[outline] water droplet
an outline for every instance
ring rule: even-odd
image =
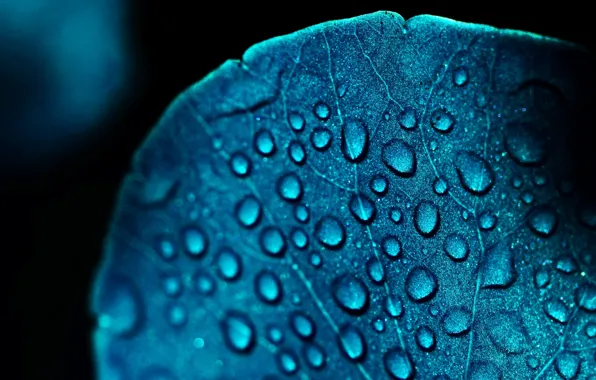
[[[349,208],[351,213],[357,221],[363,224],[368,224],[372,223],[376,215],[377,210],[375,205],[373,201],[365,195],[361,193],[353,194],[349,202]]]
[[[285,200],[289,202],[294,202],[299,201],[303,194],[303,189],[302,184],[298,176],[294,173],[289,173],[284,175],[278,180],[277,185],[277,190],[280,197]]]
[[[308,222],[310,217],[310,213],[308,208],[305,204],[299,204],[295,206],[294,211],[294,215],[296,220],[301,223],[306,223]]]
[[[324,349],[319,345],[315,343],[308,343],[303,346],[302,353],[304,360],[308,366],[316,370],[323,368],[325,364],[326,360],[326,355]]]
[[[576,378],[579,374],[580,370],[580,358],[576,355],[568,351],[563,351],[556,356],[555,363],[555,368],[558,374],[564,379],[568,380]]]
[[[434,192],[438,195],[443,195],[447,194],[449,188],[448,184],[446,180],[442,178],[436,178],[434,182],[433,183],[433,188]]]
[[[290,126],[294,131],[299,132],[303,130],[305,126],[305,121],[304,117],[300,114],[295,112],[291,112],[288,117],[288,121]]]
[[[345,242],[346,236],[344,226],[335,217],[329,216],[323,216],[317,223],[315,227],[315,236],[321,245],[329,249],[338,249],[342,247]]]
[[[383,359],[384,366],[387,373],[392,379],[401,380],[409,380],[414,378],[416,374],[416,369],[412,360],[407,352],[400,348],[393,348],[384,354]]]
[[[557,227],[558,223],[558,217],[555,209],[550,206],[540,206],[533,209],[528,216],[527,222],[528,226],[532,232],[541,237],[548,237],[552,235],[555,231]]]
[[[285,337],[283,331],[277,326],[273,324],[266,326],[266,334],[267,340],[268,340],[275,345],[278,345],[282,343]]]
[[[532,204],[534,200],[534,196],[532,192],[528,191],[523,191],[520,195],[520,199],[527,205],[528,205]]]
[[[445,252],[452,260],[457,261],[465,261],[469,254],[469,245],[467,241],[463,235],[459,233],[451,233],[445,238],[443,246]]]
[[[402,252],[402,245],[400,240],[395,236],[388,236],[383,239],[381,246],[384,253],[388,258],[392,259],[396,259],[400,257]]]
[[[512,183],[513,188],[517,189],[521,188],[521,187],[523,183],[523,178],[518,175],[514,175],[511,180],[511,185]]]
[[[484,211],[479,215],[478,220],[478,226],[481,230],[485,231],[489,231],[495,228],[498,221],[497,217],[493,212],[489,211]]]
[[[417,125],[417,117],[416,112],[413,108],[408,106],[401,111],[398,116],[399,123],[402,128],[409,130],[414,129]]]
[[[275,304],[282,300],[283,293],[283,289],[280,281],[276,274],[267,270],[263,270],[259,272],[255,278],[255,291],[258,297],[264,302],[268,304]]]
[[[596,312],[596,285],[592,284],[585,284],[576,290],[576,301],[581,309],[590,312]]]
[[[495,175],[493,170],[488,162],[475,153],[471,152],[460,152],[456,154],[455,165],[456,171],[464,189],[473,194],[478,195],[484,195],[494,187]]]
[[[543,288],[547,286],[550,282],[550,275],[547,269],[543,267],[539,267],[536,271],[534,275],[534,282],[536,287],[539,288]]]
[[[262,210],[260,202],[252,195],[247,196],[236,204],[235,211],[236,218],[240,225],[246,228],[253,228],[258,225],[262,217]]]
[[[516,280],[517,276],[514,266],[514,255],[508,245],[504,244],[497,244],[486,251],[479,268],[480,281],[483,288],[507,288]]]
[[[588,338],[592,338],[596,337],[596,323],[590,322],[586,324],[585,329],[585,333]]]
[[[398,318],[402,315],[404,310],[402,301],[398,296],[394,295],[389,295],[385,300],[384,306],[384,310],[390,317],[394,318]]]
[[[176,302],[167,305],[165,309],[165,317],[167,321],[171,326],[176,328],[181,327],[185,325],[188,319],[188,310],[183,304]]]
[[[453,72],[453,83],[457,86],[464,86],[468,81],[468,75],[467,70],[463,67],[457,67]]]
[[[289,143],[288,148],[288,154],[290,158],[295,164],[299,165],[303,165],[306,161],[306,152],[304,148],[300,142],[294,140]]]
[[[176,248],[173,243],[169,238],[162,237],[158,239],[157,247],[157,251],[163,260],[168,261],[173,260],[177,255]]]
[[[382,174],[378,174],[371,178],[371,179],[369,183],[369,186],[372,192],[379,196],[383,196],[387,193],[388,189],[388,182],[387,178],[383,175]]]
[[[436,276],[428,269],[424,267],[419,266],[412,269],[408,274],[405,281],[405,290],[410,299],[416,302],[423,302],[428,301],[433,298],[438,290],[438,284]]]
[[[366,348],[366,344],[362,334],[354,325],[343,325],[339,331],[338,341],[340,349],[345,356],[350,360],[355,361],[361,361],[365,358],[367,349]]]
[[[254,347],[256,340],[256,335],[254,325],[246,315],[238,311],[228,311],[220,323],[221,332],[226,346],[231,350],[238,353],[247,353]]]
[[[345,158],[350,162],[356,163],[357,162],[361,162],[366,156],[368,150],[369,138],[369,133],[367,128],[361,120],[355,119],[350,119],[344,123],[342,130],[342,143],[341,148]]]
[[[560,272],[566,274],[572,274],[576,273],[578,269],[578,265],[575,259],[571,256],[567,255],[563,255],[556,259],[555,268]]]
[[[538,172],[537,174],[536,172],[533,178],[533,182],[535,186],[540,187],[546,185],[548,179],[547,178],[546,174],[542,172]]]
[[[200,258],[206,253],[208,246],[208,239],[206,234],[202,230],[197,227],[188,227],[183,230],[182,235],[186,253],[192,257],[196,258]]]
[[[511,312],[501,312],[490,316],[490,323],[485,324],[490,339],[496,348],[508,354],[520,354],[527,350],[530,342],[528,334],[519,315]]]
[[[242,178],[246,177],[250,174],[252,165],[250,160],[244,153],[240,152],[236,152],[231,155],[230,160],[230,167],[233,173],[237,176]]]
[[[314,148],[319,151],[324,151],[328,149],[331,145],[332,141],[332,135],[330,130],[324,127],[315,127],[312,132],[310,138],[311,143]]]
[[[283,374],[288,375],[292,375],[299,371],[299,364],[297,355],[291,350],[287,348],[283,348],[276,352],[276,362],[279,369]]]
[[[276,151],[276,147],[274,138],[270,131],[264,129],[260,129],[262,130],[257,131],[254,137],[254,147],[257,152],[261,155],[267,157],[272,156]]]
[[[416,207],[414,211],[414,224],[416,229],[421,235],[425,237],[429,237],[435,234],[439,228],[440,224],[440,215],[438,207],[433,203],[429,201],[421,201]]]
[[[421,350],[428,352],[434,350],[436,344],[436,340],[434,332],[430,327],[426,326],[421,326],[423,327],[418,328],[416,332],[416,342]]]
[[[393,223],[398,224],[402,221],[402,213],[400,209],[398,208],[391,208],[389,212],[389,216]]]
[[[385,278],[385,274],[383,266],[376,257],[371,257],[367,262],[366,267],[369,278],[375,283],[379,284],[383,283]]]
[[[401,140],[396,139],[392,139],[383,146],[382,151],[382,158],[385,165],[394,173],[403,177],[410,177],[414,175],[417,167],[417,161],[415,151],[411,145]]]
[[[338,305],[345,311],[350,314],[360,315],[364,313],[368,307],[369,303],[369,291],[365,284],[359,279],[349,274],[344,274],[335,279],[332,284],[332,291],[334,299]]]
[[[285,239],[280,229],[276,227],[265,227],[261,232],[259,241],[261,248],[265,254],[274,257],[280,257],[284,255],[287,247],[286,244]]]
[[[102,285],[99,289],[99,293],[94,301],[94,310],[97,314],[99,326],[103,329],[114,335],[121,336],[129,336],[133,334],[141,322],[143,311],[142,299],[139,291],[132,281],[127,277],[120,275],[111,275],[102,281]]]
[[[453,129],[455,122],[453,115],[447,111],[443,109],[437,109],[432,113],[430,122],[435,130],[441,133],[449,133]]]
[[[307,248],[309,243],[308,236],[305,231],[300,228],[294,228],[291,232],[290,234],[291,240],[295,248],[300,249],[298,250],[303,250]]]
[[[164,292],[166,296],[175,298],[181,294],[182,290],[182,284],[179,277],[176,275],[166,275],[162,277],[162,287]]]
[[[372,326],[375,331],[379,333],[383,332],[385,329],[385,322],[380,318],[378,317],[374,319],[372,323]]]
[[[313,339],[316,333],[316,327],[312,319],[306,314],[302,312],[298,311],[293,313],[290,317],[290,325],[294,333],[301,339],[308,340]]]
[[[322,264],[322,257],[317,253],[312,253],[309,258],[309,260],[312,266],[316,267],[314,268],[319,268]]]
[[[325,103],[320,101],[315,104],[315,105],[313,109],[314,115],[321,120],[325,121],[329,119],[331,115],[331,110],[329,106]]]
[[[343,98],[347,92],[349,86],[347,83],[343,83],[338,87],[337,92],[339,98]]]
[[[545,303],[544,310],[547,316],[553,320],[553,321],[558,322],[564,324],[568,322],[570,315],[569,311],[566,305],[562,301],[558,299],[552,298]]]
[[[477,107],[481,108],[485,108],[488,104],[488,97],[485,93],[481,92],[477,92],[475,98],[475,102]]]
[[[541,164],[545,161],[547,152],[546,147],[546,143],[544,139],[543,134],[526,124],[511,124],[506,127],[505,136],[505,148],[515,162],[521,165],[537,165]]]
[[[217,269],[217,273],[221,279],[228,281],[232,281],[237,280],[240,276],[242,272],[242,263],[240,258],[237,253],[228,248],[224,248],[218,253],[216,261]]]
[[[472,321],[472,315],[469,309],[462,307],[453,307],[447,310],[441,321],[442,326],[446,334],[453,336],[459,336],[467,334],[470,330]]]

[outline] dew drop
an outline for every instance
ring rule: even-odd
[[[371,179],[369,183],[369,186],[372,192],[379,196],[383,196],[387,194],[388,188],[388,182],[387,178],[383,175],[382,174],[378,174],[371,178]]]
[[[284,255],[287,247],[285,239],[280,229],[276,227],[267,227],[262,230],[259,239],[259,241],[262,251],[269,256],[276,257],[280,257]]]
[[[421,235],[425,237],[429,237],[435,234],[439,228],[440,224],[440,215],[438,207],[433,203],[429,201],[421,201],[416,207],[414,211],[414,224],[416,229]]]
[[[568,380],[576,378],[579,374],[580,370],[580,358],[576,355],[568,351],[563,351],[556,356],[555,363],[555,368],[558,374],[564,379]]]
[[[348,313],[351,314],[360,315],[364,313],[368,307],[369,303],[369,291],[364,282],[350,274],[344,274],[335,279],[332,284],[332,291],[334,299],[338,306]]]
[[[405,281],[405,290],[410,299],[415,302],[426,302],[433,298],[438,290],[438,284],[436,276],[428,269],[424,267],[419,266],[412,269],[408,274]]]
[[[294,211],[294,215],[296,220],[301,223],[306,223],[308,222],[310,218],[310,214],[309,210],[307,206],[303,204],[299,204],[295,206]]]
[[[315,116],[319,119],[325,121],[329,119],[331,115],[331,111],[329,106],[325,103],[320,101],[314,105],[313,111]]]
[[[546,143],[543,136],[540,132],[526,124],[511,124],[506,127],[505,136],[505,148],[514,161],[520,165],[529,166],[542,164],[546,158]]]
[[[188,311],[186,307],[180,303],[176,302],[167,305],[165,309],[165,317],[170,326],[177,328],[185,325],[188,319]]]
[[[563,324],[567,323],[569,319],[570,315],[569,311],[566,305],[562,301],[558,299],[552,298],[545,303],[544,310],[547,316],[554,321]]]
[[[276,147],[274,138],[270,131],[264,129],[260,129],[262,130],[257,131],[254,137],[254,147],[257,152],[261,155],[267,157],[272,156],[276,151]]]
[[[236,152],[231,155],[230,160],[230,167],[233,173],[237,176],[242,178],[246,177],[250,174],[252,166],[250,159],[242,152]]]
[[[182,284],[179,277],[175,275],[167,275],[162,278],[162,287],[164,292],[166,296],[174,298],[179,296],[182,291]]]
[[[456,170],[461,183],[465,190],[476,195],[483,195],[490,191],[494,185],[495,177],[494,171],[488,162],[475,153],[471,152],[460,152],[456,154],[455,165]]]
[[[423,327],[418,328],[416,332],[416,342],[420,349],[427,352],[433,351],[436,345],[436,340],[434,332],[430,327],[426,326],[421,326]]]
[[[197,227],[188,227],[183,230],[182,235],[186,253],[192,257],[196,258],[200,258],[206,253],[208,246],[208,239],[206,234],[202,230]]]
[[[454,126],[455,122],[453,115],[447,111],[443,109],[437,109],[432,113],[430,122],[435,130],[441,133],[447,133],[451,132]]]
[[[324,127],[317,127],[313,129],[311,134],[310,139],[313,148],[319,151],[324,151],[328,149],[331,145],[332,141],[332,135],[330,130]]]
[[[283,294],[282,286],[280,281],[276,274],[267,270],[263,270],[259,272],[255,278],[255,292],[258,298],[264,302],[268,304],[276,304],[280,302],[282,298]]]
[[[392,222],[396,224],[399,224],[402,220],[402,213],[400,209],[398,208],[391,208],[389,212],[389,216]]]
[[[319,345],[315,343],[308,343],[303,346],[302,353],[303,358],[307,365],[313,369],[317,370],[323,368],[325,364],[326,360],[326,355],[324,349]]]
[[[284,374],[289,376],[295,374],[299,369],[299,364],[297,355],[291,350],[287,348],[283,348],[276,352],[276,362],[279,370]]]
[[[408,106],[401,111],[398,116],[399,125],[403,128],[409,130],[414,129],[417,125],[417,117],[416,112],[413,108]]]
[[[382,151],[382,159],[385,165],[394,173],[403,177],[410,177],[414,175],[417,167],[417,161],[415,151],[411,145],[399,139],[392,139],[383,146]]]
[[[296,249],[302,250],[306,249],[308,246],[309,241],[308,236],[304,230],[300,228],[294,228],[291,232],[290,237],[293,244]]]
[[[442,326],[445,333],[451,336],[460,336],[466,334],[470,331],[472,320],[472,315],[470,311],[466,308],[462,307],[453,307],[447,310],[441,321]]]
[[[285,336],[283,331],[277,326],[273,324],[266,326],[266,337],[272,344],[277,345],[281,344],[284,340]]]
[[[591,322],[587,324],[586,323],[585,332],[585,333],[588,338],[592,338],[596,337],[596,323]]]
[[[344,227],[334,216],[324,216],[319,220],[315,226],[315,236],[321,245],[329,249],[338,249],[342,247],[346,239],[346,235]]]
[[[563,255],[556,259],[555,267],[560,273],[567,274],[575,274],[578,270],[578,265],[575,259],[571,256],[567,255]]]
[[[306,152],[304,148],[300,142],[294,140],[289,143],[288,148],[288,154],[291,160],[297,165],[303,165],[306,161]]]
[[[166,261],[170,261],[174,259],[177,255],[176,248],[171,240],[167,238],[163,237],[158,239],[157,250],[162,259]]]
[[[294,173],[289,173],[284,175],[278,180],[277,185],[277,190],[280,197],[285,200],[289,202],[295,202],[299,201],[303,194],[303,187],[301,182],[298,176]]]
[[[540,362],[537,357],[531,355],[526,358],[526,363],[529,368],[534,370],[537,369],[540,364]]]
[[[404,311],[403,304],[401,300],[398,296],[394,295],[389,295],[385,300],[384,306],[384,310],[387,314],[389,316],[393,318],[398,318],[402,315]]]
[[[290,317],[290,325],[293,331],[298,338],[305,340],[309,340],[313,339],[316,333],[316,328],[315,324],[311,318],[306,314],[302,312],[298,311],[293,313]]]
[[[385,278],[385,274],[383,266],[376,257],[371,257],[367,262],[366,267],[367,273],[369,277],[374,283],[379,284],[383,283]]]
[[[216,260],[217,272],[220,278],[227,281],[233,281],[237,280],[240,276],[242,272],[242,263],[240,258],[237,253],[228,248],[223,248],[219,253]]]
[[[322,257],[317,253],[312,253],[309,258],[309,261],[312,266],[316,268],[319,268],[322,264]]]
[[[288,117],[288,121],[290,126],[294,131],[299,132],[303,130],[305,126],[305,121],[304,117],[300,114],[295,112],[291,112]]]
[[[436,178],[434,182],[433,183],[433,188],[434,192],[438,195],[443,195],[447,194],[449,188],[448,184],[446,180],[442,178]]]
[[[485,231],[489,231],[495,228],[498,221],[497,217],[493,212],[489,211],[484,211],[479,215],[478,220],[478,226],[481,230]]]
[[[402,245],[400,240],[395,236],[388,236],[383,239],[381,244],[383,252],[388,258],[392,259],[396,259],[400,257],[402,252]]]
[[[260,221],[262,217],[262,208],[260,203],[253,195],[249,195],[237,203],[235,208],[235,212],[236,218],[239,224],[244,227],[249,229],[257,226]]]
[[[353,325],[344,325],[339,329],[338,341],[341,352],[351,361],[361,361],[365,358],[367,349],[365,340],[361,332]]]
[[[464,86],[468,81],[468,75],[467,70],[463,67],[457,67],[453,72],[453,83],[457,86]]]
[[[480,283],[483,288],[508,288],[516,280],[517,276],[514,265],[514,255],[510,248],[505,244],[497,244],[486,251],[479,268]]]
[[[530,342],[528,334],[521,319],[517,314],[510,312],[501,312],[491,316],[490,321],[486,326],[488,333],[490,339],[496,348],[507,354],[518,354],[522,353],[528,349]]]
[[[383,319],[377,317],[377,318],[374,319],[372,323],[372,326],[375,331],[379,333],[383,332],[385,329],[385,323],[383,320]]]
[[[238,311],[228,311],[220,323],[221,332],[226,346],[231,350],[238,353],[249,353],[254,346],[256,341],[256,335],[254,326],[251,320],[244,314]]]
[[[540,288],[545,288],[550,282],[550,275],[546,268],[542,267],[541,267],[535,272],[534,277],[534,283],[537,288],[542,289]]]
[[[387,373],[392,379],[401,380],[409,380],[414,378],[416,374],[416,369],[412,360],[407,352],[400,348],[393,348],[384,354],[383,359],[384,366]]]
[[[558,217],[555,209],[549,206],[540,206],[533,209],[528,216],[527,222],[528,226],[532,232],[541,237],[548,237],[554,234],[558,224]]]
[[[369,140],[369,133],[367,128],[361,120],[354,119],[350,119],[343,125],[342,132],[342,143],[341,148],[345,158],[350,162],[356,163],[357,162],[361,162],[366,156],[368,150]]]
[[[376,206],[372,200],[362,193],[353,194],[349,202],[349,209],[351,213],[357,221],[363,224],[368,224],[372,223],[376,215]]]
[[[463,235],[459,233],[451,233],[445,238],[443,246],[444,250],[448,256],[453,260],[457,262],[466,260],[469,254],[469,245],[467,241]]]
[[[576,301],[580,308],[588,312],[596,312],[596,285],[592,284],[585,284],[576,290]]]

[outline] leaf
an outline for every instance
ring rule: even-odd
[[[594,344],[583,330],[594,317],[589,284],[576,293],[577,286],[594,282],[592,208],[576,210],[581,197],[568,182],[572,162],[560,143],[573,129],[586,88],[585,71],[569,69],[570,62],[584,62],[589,56],[578,46],[529,34],[458,22],[434,16],[418,16],[406,21],[396,13],[380,12],[347,20],[329,22],[252,46],[239,61],[229,61],[180,96],[170,107],[136,155],[134,169],[125,182],[107,240],[104,260],[93,288],[93,311],[98,321],[94,341],[99,378],[113,378],[119,369],[124,377],[195,379],[271,379],[283,376],[344,379],[479,378],[531,379],[578,371],[585,377],[594,366]],[[565,323],[556,323],[564,313]]]

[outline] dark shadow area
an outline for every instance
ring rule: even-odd
[[[451,3],[424,6],[411,3],[381,2],[358,6],[344,3],[337,9],[296,3],[279,3],[273,7],[251,3],[240,6],[223,3],[210,3],[210,8],[204,7],[204,1],[180,1],[168,2],[136,1],[131,7],[129,23],[135,48],[134,88],[131,96],[103,121],[104,127],[96,129],[92,144],[79,147],[42,171],[11,165],[11,159],[3,154],[2,196],[0,200],[0,211],[3,218],[3,265],[9,302],[4,314],[12,343],[5,344],[16,358],[7,360],[16,366],[17,378],[91,379],[93,372],[91,358],[90,331],[94,323],[88,314],[88,294],[94,269],[99,263],[103,241],[122,179],[129,168],[132,155],[175,96],[229,58],[239,58],[247,47],[268,38],[292,32],[320,22],[351,17],[380,10],[392,10],[407,18],[419,14],[433,14],[464,21],[529,31],[572,41],[595,51],[591,12],[581,2],[565,3],[567,8],[549,7],[538,9],[533,5],[499,8],[482,4],[476,7]],[[596,144],[596,115],[592,93],[587,91],[563,151],[567,151],[570,165],[560,171],[569,175],[583,196],[589,198],[595,194],[596,160],[593,155]],[[3,80],[2,96],[8,96],[14,103],[13,111],[26,108],[24,95],[7,95]],[[14,85],[38,83],[36,77],[26,77]],[[593,75],[585,80],[595,83]],[[8,82],[19,78],[5,78]]]

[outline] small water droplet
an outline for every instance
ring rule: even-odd
[[[452,336],[459,336],[467,334],[470,330],[472,321],[472,316],[471,312],[466,308],[457,306],[451,308],[447,310],[441,321],[442,326],[446,334]]]
[[[576,292],[576,301],[581,309],[588,312],[596,312],[596,285],[589,283],[591,284],[585,284],[578,288]]]
[[[416,342],[420,349],[427,352],[433,351],[436,345],[436,340],[434,332],[430,327],[426,326],[421,326],[423,327],[418,328],[416,332]]]
[[[267,270],[263,270],[259,272],[255,278],[255,292],[260,300],[268,304],[277,304],[282,299],[283,293],[283,289],[280,281],[276,274]]]
[[[319,345],[315,343],[308,343],[303,346],[302,353],[304,360],[308,366],[316,370],[318,370],[324,367],[326,362],[326,354],[323,348]]]
[[[291,231],[290,236],[291,240],[295,248],[302,250],[306,249],[308,246],[309,241],[307,233],[304,230],[300,228],[295,228]]]
[[[329,119],[331,115],[331,110],[329,106],[325,103],[320,101],[314,105],[313,110],[315,116],[321,120],[325,121]]]
[[[309,258],[309,260],[312,266],[316,268],[319,268],[322,264],[322,257],[317,253],[312,253]]]
[[[417,118],[416,111],[411,107],[406,107],[398,114],[399,125],[403,128],[407,130],[414,129],[417,125]]]
[[[387,373],[392,379],[399,380],[408,380],[413,379],[416,375],[416,369],[413,362],[408,353],[401,348],[393,348],[384,354],[383,359],[384,366]]]
[[[498,219],[496,215],[492,212],[487,210],[488,211],[484,211],[479,215],[478,220],[478,226],[481,230],[485,231],[489,231],[495,228],[498,221]]]
[[[566,305],[562,301],[558,299],[552,298],[546,302],[544,306],[544,310],[547,316],[554,321],[563,324],[567,323],[569,319],[570,315],[569,311]]]
[[[437,131],[441,133],[447,133],[451,132],[455,124],[455,120],[452,114],[447,111],[443,109],[437,109],[432,113],[430,121],[433,128]]]
[[[182,304],[177,302],[174,302],[167,305],[165,309],[165,317],[167,321],[171,326],[176,328],[181,327],[185,325],[188,319],[188,311],[186,307]]]
[[[306,223],[308,222],[310,217],[310,213],[308,208],[306,205],[302,204],[297,204],[294,209],[294,215],[296,220],[301,223]]]
[[[483,195],[489,192],[494,185],[495,179],[495,174],[488,162],[475,153],[471,152],[460,152],[456,154],[455,164],[456,170],[461,183],[465,190],[475,195]]]
[[[558,257],[555,264],[555,268],[561,273],[570,275],[576,273],[578,270],[578,265],[575,259],[571,256],[567,255],[562,256]]]
[[[271,324],[266,327],[266,334],[267,340],[269,340],[272,344],[277,345],[281,344],[284,340],[285,336],[283,331],[276,325],[275,324]]]
[[[186,253],[194,258],[198,258],[202,257],[206,253],[208,246],[208,239],[206,234],[202,230],[197,227],[189,226],[183,230],[182,235]]]
[[[365,158],[368,150],[369,138],[369,133],[366,125],[361,120],[355,119],[349,119],[344,124],[342,130],[342,144],[341,146],[344,156],[348,161],[353,163],[360,162]]]
[[[402,252],[402,245],[400,240],[395,236],[388,236],[383,239],[381,244],[383,252],[388,258],[392,259],[396,259],[400,257]]]
[[[287,348],[282,348],[275,354],[277,366],[282,373],[289,376],[295,374],[299,369],[299,363],[297,355],[291,350]]]
[[[433,203],[429,201],[421,201],[416,207],[414,211],[414,224],[416,229],[421,235],[425,237],[429,237],[435,234],[439,228],[440,224],[440,215],[438,207]]]
[[[549,237],[554,234],[558,224],[558,217],[556,211],[553,207],[549,206],[540,206],[533,209],[528,216],[527,222],[528,226],[532,232],[541,237]]]
[[[539,288],[545,288],[550,282],[550,275],[548,271],[545,267],[541,267],[536,270],[536,271],[534,275],[534,282],[536,287]]]
[[[274,138],[271,132],[262,128],[261,130],[257,131],[254,137],[254,147],[257,152],[261,155],[267,157],[272,156],[276,151],[276,146]]]
[[[178,297],[182,291],[182,284],[178,275],[166,275],[162,277],[162,288],[166,296],[174,298]]]
[[[529,368],[533,370],[537,369],[539,367],[540,363],[540,361],[535,356],[531,355],[529,355],[526,359],[526,363]]]
[[[555,363],[555,368],[557,372],[562,378],[567,380],[574,379],[579,375],[581,362],[579,357],[575,354],[568,351],[563,351],[556,356]]]
[[[378,317],[374,319],[372,323],[372,326],[375,331],[379,333],[383,332],[385,329],[385,322],[380,318]]]
[[[369,291],[364,282],[350,274],[344,274],[335,279],[332,284],[332,291],[334,299],[339,307],[350,314],[360,315],[364,313],[368,307],[369,303]]]
[[[240,152],[236,152],[231,155],[230,160],[230,167],[233,173],[237,176],[242,178],[246,177],[250,174],[252,165],[250,160],[244,153]]]
[[[398,208],[391,208],[389,212],[389,216],[393,223],[398,224],[402,221],[402,213],[400,209]]]
[[[295,112],[291,112],[288,117],[288,121],[290,126],[294,131],[299,132],[303,130],[305,126],[305,121],[304,117],[300,114]]]
[[[294,140],[289,143],[288,148],[288,154],[291,160],[297,165],[303,165],[306,161],[306,152],[304,148],[300,142]]]
[[[242,272],[242,262],[238,254],[228,248],[223,248],[218,254],[216,260],[217,269],[217,273],[222,280],[229,281],[233,281],[237,280],[240,276]]]
[[[394,173],[403,177],[410,177],[414,175],[417,167],[417,161],[415,151],[411,145],[399,139],[392,139],[383,146],[382,151],[382,158],[385,165]]]
[[[534,200],[534,196],[532,192],[528,191],[524,191],[520,194],[520,198],[524,204],[528,205],[532,204]]]
[[[438,281],[435,275],[428,269],[424,267],[419,266],[413,268],[408,274],[405,281],[405,291],[412,301],[419,302],[426,302],[433,298],[438,290]]]
[[[360,331],[354,325],[343,325],[339,331],[338,341],[340,349],[347,358],[352,361],[361,361],[365,358],[367,350],[365,339]]]
[[[514,175],[511,180],[511,185],[512,183],[513,188],[518,189],[522,187],[523,181],[522,177],[518,175]]]
[[[259,237],[259,241],[261,248],[265,254],[269,256],[276,257],[280,257],[284,255],[287,247],[285,239],[280,229],[276,227],[265,227],[261,232]]]
[[[175,248],[174,244],[171,239],[164,237],[158,238],[157,250],[162,259],[166,261],[170,261],[174,259],[177,255],[176,246]]]
[[[375,283],[379,284],[383,283],[385,278],[385,274],[383,266],[377,258],[373,256],[373,257],[369,258],[366,265],[367,273],[370,279]]]
[[[389,295],[385,300],[384,306],[384,310],[390,317],[394,318],[398,318],[402,316],[404,311],[403,303],[399,297],[395,295]]]
[[[295,202],[299,201],[303,194],[303,188],[302,183],[299,178],[295,173],[289,173],[284,175],[278,180],[277,185],[277,190],[280,197],[285,200],[289,202]]]
[[[509,246],[505,244],[497,244],[487,250],[480,264],[479,271],[480,281],[483,288],[508,288],[516,280],[517,276],[514,265],[514,256]]]
[[[490,316],[490,323],[488,323],[486,328],[490,339],[496,348],[507,354],[520,354],[526,351],[530,346],[530,339],[522,321],[519,315],[513,312],[499,312]]]
[[[238,311],[228,311],[220,323],[221,332],[226,346],[231,350],[238,353],[245,353],[250,352],[255,345],[256,339],[256,335],[254,326],[251,320],[244,314]]]
[[[376,215],[377,210],[375,205],[373,201],[365,195],[361,193],[353,194],[349,202],[349,208],[351,213],[357,221],[363,224],[368,224],[372,223]]]
[[[463,67],[457,67],[453,72],[453,83],[457,86],[464,86],[468,81],[468,75],[467,70]]]
[[[317,127],[313,129],[313,130],[310,136],[310,140],[313,148],[319,151],[324,151],[328,149],[331,145],[332,141],[332,134],[330,130],[324,127]]]
[[[436,178],[434,182],[433,183],[433,188],[434,192],[438,195],[443,195],[447,194],[449,188],[448,185],[447,181],[443,178]]]
[[[313,339],[316,333],[316,326],[312,318],[303,312],[298,311],[291,314],[290,319],[290,326],[298,338],[305,340],[309,340]]]
[[[588,338],[592,338],[596,337],[596,323],[594,322],[590,322],[586,324],[585,329],[585,333]]]
[[[388,182],[387,178],[383,175],[381,174],[377,174],[371,178],[370,183],[369,181],[369,186],[372,192],[379,196],[383,196],[387,193],[388,189]]]
[[[321,245],[329,249],[340,249],[344,244],[346,239],[346,235],[344,227],[335,217],[329,216],[324,216],[319,220],[315,226],[315,236]]]
[[[451,233],[445,238],[443,246],[445,252],[452,260],[457,261],[464,261],[468,257],[469,251],[469,245],[467,241],[463,235],[459,233]]]

